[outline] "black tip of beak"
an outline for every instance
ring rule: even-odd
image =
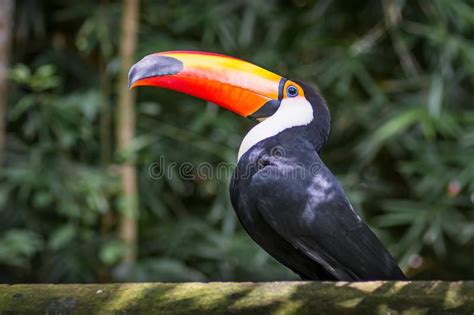
[[[163,76],[177,74],[183,70],[183,63],[179,60],[175,58],[166,56],[154,55],[146,56],[134,65],[131,68],[128,75],[128,83],[129,89],[133,83],[139,80],[151,77]]]

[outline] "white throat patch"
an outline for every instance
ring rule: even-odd
[[[282,100],[278,109],[274,114],[257,125],[249,131],[242,141],[238,154],[238,160],[254,145],[263,140],[279,133],[286,129],[297,126],[303,126],[309,124],[313,119],[313,110],[311,104],[303,97],[296,97],[294,98],[286,98]]]

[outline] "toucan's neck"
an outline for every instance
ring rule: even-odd
[[[287,98],[282,100],[279,108],[276,113],[257,125],[249,131],[243,140],[240,147],[238,158],[245,154],[248,150],[256,144],[266,139],[279,135],[293,135],[299,137],[303,136],[306,139],[314,146],[315,150],[319,153],[327,139],[329,132],[329,127],[330,121],[328,109],[323,100],[314,90],[309,87],[305,89],[305,97]],[[288,137],[286,141],[294,140],[297,138]]]
[[[309,125],[303,128],[306,135],[306,139],[308,139],[318,153],[318,155],[321,151],[328,138],[330,130],[330,114],[327,106],[323,98],[318,94],[311,89],[310,91],[305,90],[308,98],[311,102],[313,109],[313,119]]]
[[[297,98],[283,99],[276,113],[271,116],[251,129],[244,138],[240,146],[238,158],[239,158],[253,146],[263,140],[269,138],[296,127],[309,125],[313,119],[313,112],[311,104],[303,97],[295,97]]]

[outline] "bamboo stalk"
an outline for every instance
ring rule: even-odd
[[[121,28],[120,52],[121,64],[118,91],[119,98],[118,103],[117,130],[117,148],[119,152],[123,152],[131,143],[134,137],[135,129],[135,114],[134,110],[135,96],[133,92],[128,90],[128,71],[133,63],[137,37],[139,0],[123,0]],[[137,179],[136,171],[135,167],[131,161],[125,161],[120,167],[122,195],[120,205],[120,213],[119,236],[123,241],[126,246],[126,252],[123,259],[123,263],[132,263],[136,260],[137,250],[137,238],[138,230],[137,226],[138,208]]]
[[[0,174],[3,168],[6,136],[6,122],[7,96],[6,79],[9,56],[13,18],[14,0],[0,0]]]

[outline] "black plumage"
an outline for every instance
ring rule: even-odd
[[[352,207],[338,181],[321,160],[320,153],[329,133],[330,117],[327,107],[320,95],[305,83],[297,82],[303,89],[307,100],[312,104],[314,118],[308,125],[291,127],[254,145],[240,158],[230,186],[230,192],[232,204],[243,226],[253,239],[273,257],[305,279],[318,280],[368,280],[405,279],[404,274],[376,236],[357,214]]]

